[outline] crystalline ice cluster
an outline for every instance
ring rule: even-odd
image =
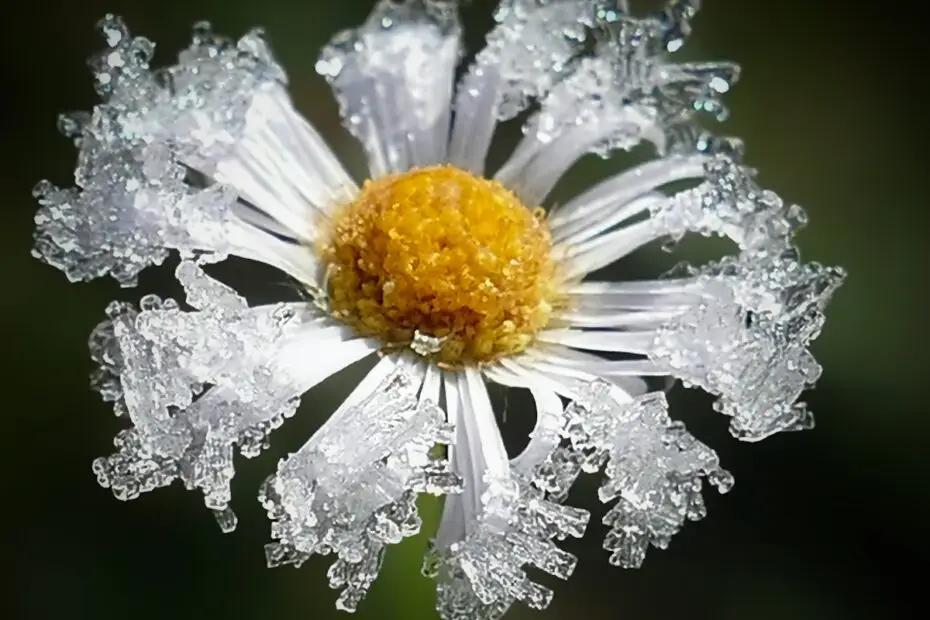
[[[372,167],[371,176],[436,162],[445,151],[446,145],[436,143],[437,127],[449,125],[451,110],[448,103],[454,81],[454,68],[461,53],[460,42],[461,31],[456,4],[447,0],[417,0],[409,3],[382,3],[377,5],[364,26],[338,34],[323,51],[316,65],[317,69],[332,85],[341,107],[341,114],[349,129],[365,147]],[[449,72],[435,71],[436,65],[448,67]]]
[[[742,440],[756,441],[781,431],[810,428],[814,420],[804,404],[796,402],[801,393],[813,384],[820,375],[821,368],[808,349],[810,342],[819,335],[824,319],[823,309],[846,276],[842,269],[800,262],[795,250],[754,250],[711,264],[698,271],[693,287],[701,295],[691,310],[664,327],[657,336],[651,355],[657,361],[668,366],[672,374],[719,397],[716,408],[732,418],[731,431]]]
[[[531,117],[524,129],[526,136],[506,165],[498,172],[497,178],[513,187],[531,203],[543,200],[563,173],[585,154],[594,152],[606,156],[618,149],[630,149],[645,140],[654,143],[660,153],[665,153],[668,128],[688,123],[698,110],[723,118],[726,112],[718,100],[738,78],[738,67],[729,63],[669,63],[665,53],[668,21],[660,18],[634,19],[615,12],[606,17],[601,8],[595,36],[594,55],[580,56],[572,63],[563,80],[555,84],[541,100],[539,112]]]
[[[787,205],[773,192],[760,188],[753,179],[750,171],[741,166],[729,155],[718,154],[704,162],[706,180],[696,187],[673,195],[666,200],[656,202],[652,207],[653,220],[663,232],[676,239],[689,232],[727,236],[743,249],[758,248],[788,244],[792,235],[806,224],[806,215],[798,205]]]
[[[352,612],[379,572],[385,546],[419,533],[420,524],[415,505],[416,494],[426,492],[438,495],[461,491],[462,479],[450,472],[446,460],[429,455],[434,445],[452,443],[453,431],[438,404],[417,397],[420,386],[401,371],[386,378],[372,394],[355,404],[352,396],[327,422],[299,452],[282,461],[276,474],[267,481],[259,497],[273,522],[272,537],[277,540],[266,547],[269,565],[300,564],[311,555],[335,553],[338,558],[329,571],[331,587],[344,588],[336,606]]]
[[[627,402],[619,402],[611,396],[611,386],[599,381],[566,409],[566,434],[585,471],[603,470],[604,481],[598,494],[603,502],[617,501],[602,520],[610,529],[603,547],[611,553],[609,563],[626,568],[637,568],[643,563],[649,545],[663,550],[686,521],[702,519],[706,513],[701,492],[704,478],[724,494],[733,486],[732,476],[720,467],[715,452],[691,436],[681,423],[670,420],[664,393],[652,392]]]
[[[237,195],[220,185],[197,189],[184,181],[190,162],[214,158],[229,147],[243,129],[245,114],[255,93],[274,86],[284,78],[256,31],[234,44],[212,36],[205,25],[198,26],[192,45],[180,55],[179,64],[163,71],[151,71],[149,65],[155,45],[143,37],[131,37],[121,21],[110,16],[99,25],[109,47],[89,61],[103,102],[91,112],[65,115],[59,120],[62,131],[74,139],[79,151],[74,188],[61,189],[44,180],[34,189],[41,206],[35,217],[37,228],[34,255],[65,272],[72,281],[93,279],[108,274],[126,286],[134,285],[138,273],[147,266],[162,263],[172,248],[185,252],[228,252],[238,221],[228,216]]]
[[[112,489],[119,499],[129,499],[179,479],[189,488],[202,490],[208,508],[223,514],[228,510],[235,445],[247,457],[256,456],[264,446],[269,433],[295,412],[302,390],[289,378],[289,370],[277,362],[301,320],[286,305],[249,308],[242,297],[206,275],[193,263],[183,261],[176,272],[186,291],[186,301],[195,311],[182,311],[176,302],[145,296],[138,310],[129,304],[113,303],[108,309],[108,320],[100,324],[91,335],[91,356],[102,365],[94,383],[106,400],[115,401],[117,414],[127,416],[134,427],[121,432],[115,442],[118,452],[94,462],[94,470],[101,484]]]
[[[484,481],[485,491],[481,498],[481,513],[471,532],[463,539],[444,549],[434,549],[432,557],[427,560],[429,574],[437,578],[438,611],[444,620],[492,620],[500,617],[516,600],[540,610],[548,605],[552,597],[551,590],[531,580],[524,570],[532,567],[562,579],[567,579],[575,569],[576,557],[558,548],[554,541],[569,537],[582,537],[589,517],[586,511],[561,505],[545,498],[545,493],[534,486],[531,479],[513,476],[504,478],[487,477]]]

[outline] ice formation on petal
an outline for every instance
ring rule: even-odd
[[[196,152],[201,160],[224,150],[244,125],[244,114],[255,91],[284,78],[256,32],[245,36],[236,44],[212,37],[202,25],[191,46],[181,54],[179,64],[157,72],[149,68],[155,45],[143,37],[132,37],[119,19],[109,16],[99,24],[109,48],[89,60],[102,101],[92,112],[63,115],[59,127],[76,142],[78,157],[74,188],[60,189],[43,180],[34,190],[41,207],[35,217],[37,227],[33,255],[64,271],[72,281],[93,279],[108,274],[124,285],[133,285],[139,272],[149,265],[162,263],[171,248],[186,252],[229,252],[232,229],[242,225],[229,211],[237,196],[223,187],[196,188],[186,182],[186,159]]]
[[[700,520],[706,513],[701,491],[704,478],[724,494],[732,487],[732,476],[720,467],[716,453],[689,434],[681,423],[672,421],[668,414],[664,392],[654,392],[622,402],[613,395],[611,386],[603,381],[589,386],[588,392],[568,406],[565,432],[577,454],[582,458],[582,468],[589,472],[603,469],[605,479],[599,491],[600,499],[605,502],[617,501],[602,521],[611,528],[603,545],[611,554],[609,563],[626,568],[636,568],[641,565],[650,546],[664,549],[687,520]]]
[[[705,163],[705,181],[696,187],[671,196],[667,201],[658,202],[652,207],[653,217],[659,226],[676,240],[687,232],[726,235],[743,249],[761,248],[765,246],[788,246],[793,234],[806,224],[807,217],[801,207],[786,203],[774,192],[760,188],[753,178],[751,171],[740,165],[728,155],[718,154]]]
[[[586,511],[565,506],[546,498],[545,492],[538,487],[536,469],[548,456],[549,449],[558,446],[558,436],[549,439],[550,426],[561,426],[563,410],[560,400],[552,393],[553,404],[537,398],[540,418],[531,439],[531,447],[520,457],[508,462],[485,389],[475,373],[467,370],[446,378],[446,397],[451,417],[461,420],[451,458],[455,471],[468,472],[464,494],[446,499],[439,531],[425,565],[425,573],[437,579],[437,609],[444,620],[494,620],[502,616],[514,602],[521,601],[533,608],[543,609],[551,602],[552,591],[529,578],[525,570],[531,566],[565,580],[574,570],[576,558],[558,547],[554,541],[583,535],[589,516]]]
[[[338,33],[323,51],[315,68],[333,85],[345,125],[360,140],[368,155],[372,177],[444,161],[451,115],[450,102],[456,66],[461,54],[460,43],[461,33],[455,0],[380,0],[365,23],[359,28]]]
[[[522,197],[532,203],[541,202],[565,171],[587,152],[606,156],[615,149],[630,149],[645,140],[655,144],[661,154],[666,152],[667,128],[688,123],[697,112],[706,112],[722,119],[726,113],[719,96],[729,90],[738,77],[738,67],[730,63],[672,63],[667,60],[666,34],[671,27],[666,21],[681,16],[673,14],[639,20],[604,10],[598,12],[594,30],[596,41],[594,55],[582,58],[573,64],[569,73],[542,99],[540,111],[531,117],[524,129],[526,137],[509,161],[497,174],[498,179],[515,188]]]
[[[588,28],[594,23],[598,0],[501,0],[494,16],[497,24],[488,35],[486,46],[480,51],[457,87],[454,104],[456,115],[449,148],[450,162],[477,173],[483,173],[486,154],[498,121],[510,120],[527,108],[531,101],[545,95],[571,68],[571,60],[581,52],[583,44],[588,37]]]
[[[437,578],[437,608],[443,620],[493,620],[502,616],[515,601],[520,601],[535,609],[542,609],[548,606],[552,598],[552,591],[530,579],[524,570],[531,566],[565,580],[574,570],[577,561],[574,556],[558,548],[554,542],[568,536],[582,537],[589,516],[586,511],[564,506],[545,498],[544,492],[535,487],[530,480],[514,476],[501,479],[486,476],[481,502],[482,510],[472,532],[446,549],[435,548],[428,560],[430,573]]]
[[[821,368],[808,349],[810,342],[818,336],[824,321],[824,310],[832,295],[845,279],[843,269],[812,263],[801,263],[795,249],[747,251],[694,271],[693,288],[702,295],[689,311],[660,330],[650,355],[653,360],[666,366],[674,376],[720,397],[715,407],[732,418],[731,432],[742,440],[757,441],[780,431],[810,428],[814,420],[804,404],[795,402],[819,377]]]
[[[106,400],[116,401],[118,414],[126,414],[134,426],[121,432],[115,440],[117,453],[94,461],[94,470],[101,485],[112,489],[117,498],[127,500],[180,479],[187,488],[202,490],[207,507],[222,514],[228,510],[235,444],[245,456],[255,456],[264,447],[268,434],[295,411],[303,387],[296,382],[282,354],[302,324],[292,309],[284,305],[249,308],[239,295],[207,276],[192,262],[182,262],[177,273],[187,292],[187,302],[195,311],[182,311],[176,302],[146,295],[138,310],[128,304],[112,303],[108,309],[109,319],[98,326],[91,338],[91,356],[103,366],[95,376],[95,384]]]
[[[407,369],[399,368],[382,380],[379,371],[394,363],[386,357],[351,397],[299,451],[280,462],[277,473],[267,480],[259,497],[273,522],[272,537],[276,541],[265,546],[269,566],[301,564],[313,554],[334,554],[338,557],[329,570],[330,586],[343,589],[336,607],[353,612],[378,574],[386,546],[418,533],[421,524],[414,504],[418,493],[444,494],[461,492],[461,479],[449,471],[447,461],[430,454],[435,445],[452,443],[453,429],[445,422],[445,414],[431,400],[416,397],[421,385]]]

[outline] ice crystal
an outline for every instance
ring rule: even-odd
[[[810,428],[814,420],[803,403],[796,403],[800,394],[814,383],[821,373],[821,368],[808,349],[809,343],[819,335],[824,319],[824,308],[845,277],[843,269],[801,263],[795,249],[750,251],[695,270],[700,299],[689,312],[659,331],[651,356],[668,367],[674,375],[719,396],[716,408],[732,418],[731,431],[742,440],[757,441],[780,431]]]
[[[227,149],[244,127],[244,115],[255,93],[276,83],[282,76],[257,32],[248,35],[235,44],[212,36],[205,25],[198,26],[192,45],[180,55],[179,64],[157,72],[148,67],[155,45],[143,37],[131,37],[119,18],[108,17],[99,24],[109,48],[90,60],[98,92],[104,101],[91,112],[65,115],[59,125],[74,140],[79,149],[74,188],[60,189],[45,180],[34,189],[41,206],[36,216],[35,256],[64,271],[72,281],[93,279],[108,274],[126,286],[134,285],[138,273],[147,266],[161,264],[171,248],[186,252],[228,252],[232,226],[236,225],[229,213],[236,194],[220,186],[197,188],[185,182],[189,161],[207,161]]]
[[[493,620],[500,617],[516,600],[536,609],[548,607],[552,597],[551,590],[531,580],[524,570],[534,567],[558,578],[567,579],[576,567],[576,557],[556,547],[554,541],[570,536],[579,538],[584,532],[589,517],[586,511],[564,506],[549,500],[528,479],[519,477],[496,478],[488,476],[484,481],[485,491],[481,498],[481,514],[473,529],[464,540],[454,543],[446,549],[434,548],[432,557],[428,559],[429,573],[437,578],[438,611],[444,620]]]
[[[751,171],[736,163],[729,155],[718,153],[705,162],[705,181],[693,189],[682,191],[663,201],[657,201],[653,207],[653,221],[673,238],[678,239],[688,232],[725,235],[745,250],[765,246],[789,245],[792,235],[805,225],[807,218],[800,206],[787,204],[774,192],[760,188],[755,182]]]
[[[95,375],[96,385],[108,400],[117,401],[117,412],[125,412],[134,427],[121,432],[115,441],[117,453],[94,461],[94,470],[101,485],[111,488],[118,498],[127,500],[180,479],[188,488],[202,490],[207,507],[223,513],[228,508],[233,470],[233,447],[239,445],[244,456],[255,456],[263,446],[269,432],[295,411],[301,391],[289,379],[288,369],[276,361],[288,333],[300,322],[286,306],[249,308],[242,298],[206,275],[192,262],[182,262],[177,273],[187,292],[187,303],[196,310],[183,312],[175,301],[145,296],[138,310],[127,304],[115,303],[108,308],[109,319],[96,328],[92,341],[92,356],[101,362],[103,371]],[[119,376],[119,390],[115,385],[115,376]]]
[[[323,51],[315,68],[333,85],[345,124],[365,147],[370,159],[374,164],[373,176],[440,161],[445,153],[445,140],[436,143],[437,127],[448,126],[450,117],[449,100],[454,81],[454,69],[460,55],[461,30],[454,2],[447,0],[418,0],[403,3],[381,0],[362,27],[337,34]],[[397,123],[401,118],[408,123]]]
[[[688,124],[696,112],[706,112],[720,119],[727,115],[719,99],[738,80],[738,67],[731,63],[672,63],[667,60],[668,35],[679,27],[684,14],[675,12],[651,18],[635,19],[616,11],[607,12],[602,7],[595,22],[593,55],[577,58],[566,71],[564,78],[546,91],[540,103],[541,110],[532,116],[524,128],[527,137],[497,176],[500,180],[513,185],[524,198],[531,202],[543,200],[562,173],[588,152],[606,156],[618,149],[631,149],[645,140],[654,144],[661,153],[666,153],[668,132],[671,127]]]
[[[378,574],[385,547],[417,533],[420,525],[414,501],[418,493],[444,494],[461,492],[461,479],[449,471],[446,461],[429,454],[434,445],[452,443],[453,430],[436,404],[416,397],[419,385],[401,371],[386,378],[373,393],[357,404],[345,404],[302,449],[280,463],[277,473],[265,483],[260,498],[273,522],[272,537],[277,541],[266,546],[268,565],[300,564],[313,554],[336,554],[337,559],[329,571],[331,587],[344,588],[336,606],[352,612]]]
[[[716,454],[709,448],[691,436],[680,422],[673,422],[668,414],[664,392],[651,392],[624,404],[610,396],[611,386],[598,381],[567,408],[566,434],[573,448],[581,457],[581,468],[589,472],[603,469],[605,480],[598,493],[603,502],[617,501],[602,520],[610,529],[603,547],[611,553],[609,563],[626,568],[637,568],[642,564],[649,546],[664,549],[686,521],[704,518],[706,511],[701,493],[702,479],[706,479],[722,493],[732,488],[732,476],[720,467]]]

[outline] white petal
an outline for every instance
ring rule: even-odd
[[[566,279],[578,278],[602,268],[631,253],[639,248],[664,236],[666,233],[651,220],[646,220],[611,232],[571,247],[555,247],[552,256],[561,264],[561,272]]]
[[[467,447],[467,433],[463,419],[467,413],[462,410],[462,402],[459,392],[459,373],[443,371],[443,378],[446,403],[447,421],[455,426],[455,442],[448,447],[448,456],[454,472],[467,479],[463,493],[446,497],[444,502],[438,530],[433,542],[438,548],[445,549],[466,537],[466,524],[477,519],[480,493],[471,482],[474,476],[470,453]]]
[[[527,356],[516,359],[507,359],[501,360],[501,364],[516,373],[530,378],[534,381],[545,382],[559,395],[571,400],[575,400],[585,393],[589,385],[599,380],[597,375],[577,368],[570,368],[563,364],[537,360]],[[620,385],[610,384],[610,392],[613,398],[619,402],[628,402],[632,396]]]
[[[450,449],[450,458],[454,472],[462,476],[465,481],[465,490],[461,495],[461,503],[449,498],[444,508],[439,531],[436,538],[437,545],[446,546],[471,533],[482,510],[481,496],[484,490],[486,476],[505,477],[509,474],[509,462],[486,387],[479,370],[467,367],[463,370],[444,371],[447,405],[447,410],[456,427],[456,442]]]
[[[231,252],[238,256],[270,265],[284,272],[303,284],[315,286],[322,282],[322,267],[320,262],[308,246],[295,242],[284,240],[256,228],[249,223],[230,224],[228,240]]]
[[[571,226],[564,226],[557,232],[553,232],[553,241],[559,246],[566,248],[589,241],[604,234],[619,225],[629,221],[631,217],[647,213],[650,208],[663,203],[666,198],[662,193],[652,192],[634,199],[617,209],[602,213],[598,212],[586,217],[580,217],[571,222]]]
[[[652,191],[674,182],[695,178],[702,179],[705,173],[704,166],[708,158],[702,155],[670,157],[654,160],[626,170],[599,183],[566,203],[553,212],[549,220],[554,232],[563,237],[576,232],[581,222],[588,222],[592,218],[601,219],[607,210],[625,212],[630,218],[646,205],[640,205],[635,209],[628,205],[631,201]]]
[[[214,178],[235,188],[241,197],[280,223],[298,239],[311,240],[320,220],[337,206],[353,198],[358,189],[319,134],[294,109],[283,87],[275,87],[257,95],[247,113],[244,132],[227,156],[216,161],[191,161],[193,165]]]
[[[491,366],[482,370],[487,377],[502,385],[513,388],[525,388],[530,391],[536,406],[536,421],[528,443],[522,452],[511,460],[512,468],[521,475],[529,479],[533,478],[535,468],[546,460],[559,444],[561,430],[564,422],[562,402],[557,393],[543,382],[534,382],[531,377],[518,375],[501,366]]]
[[[586,1],[570,0],[556,0],[535,5],[529,10],[518,3],[501,2],[495,17],[498,23],[488,35],[486,48],[479,53],[458,87],[455,100],[455,118],[449,150],[449,163],[477,174],[485,173],[485,160],[497,122],[514,118],[528,106],[532,100],[544,96],[556,80],[570,68],[569,60],[579,51],[586,35],[583,25],[591,8]]]
[[[593,281],[582,282],[568,287],[566,293],[570,298],[570,307],[582,310],[594,309],[601,310],[670,310],[685,306],[689,306],[701,298],[701,285],[693,279],[670,279],[668,280],[652,280],[613,282]]]
[[[687,310],[684,306],[679,308],[633,312],[629,311],[618,311],[607,308],[598,308],[579,310],[562,311],[553,315],[553,320],[563,323],[570,327],[579,328],[614,328],[633,329],[658,328],[669,321],[678,317]]]
[[[618,360],[607,360],[595,354],[585,352],[558,345],[549,345],[542,347],[537,347],[527,351],[526,359],[521,358],[521,363],[531,365],[536,361],[546,362],[552,368],[562,368],[568,371],[579,370],[616,384],[632,395],[646,392],[646,383],[637,378],[651,376],[669,376],[669,369],[665,364],[660,365],[648,359]]]
[[[329,80],[333,87],[347,128],[360,140],[368,156],[370,176],[374,178],[408,169],[445,161],[451,112],[450,102],[455,70],[459,58],[461,31],[455,9],[414,2],[397,3],[392,0],[380,0],[365,24],[359,28],[338,34],[324,50],[317,64],[317,71]]]
[[[556,330],[546,330],[538,334],[538,341],[557,344],[588,350],[610,352],[620,352],[644,354],[648,351],[656,335],[653,331],[639,332],[596,330],[588,331],[576,329],[560,329]]]

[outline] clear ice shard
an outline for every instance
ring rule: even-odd
[[[627,568],[640,567],[650,546],[664,549],[686,521],[704,518],[706,511],[701,491],[705,479],[722,492],[727,492],[733,485],[732,475],[721,468],[716,453],[689,434],[681,423],[670,420],[664,392],[652,392],[624,402],[613,396],[617,389],[604,382],[594,384],[566,409],[566,435],[579,458],[582,470],[590,472],[603,471],[604,481],[598,493],[603,502],[615,502],[602,521],[610,528],[603,547],[610,552],[610,564]]]
[[[484,492],[481,497],[481,513],[471,532],[464,539],[444,548],[434,547],[426,561],[425,572],[437,579],[437,608],[442,620],[495,620],[503,615],[515,601],[519,601],[535,609],[545,609],[552,600],[552,590],[532,580],[526,572],[530,566],[562,579],[567,579],[574,570],[577,560],[573,555],[560,549],[554,542],[569,537],[582,537],[588,520],[588,512],[546,499],[545,494],[528,479],[513,473],[505,478],[486,477],[483,482]]]
[[[245,113],[255,93],[280,83],[285,77],[270,55],[258,32],[250,33],[235,43],[212,36],[206,24],[198,26],[191,46],[180,54],[178,64],[156,71],[149,68],[155,45],[144,37],[132,37],[119,19],[108,15],[99,25],[109,47],[89,60],[102,102],[91,111],[63,115],[58,126],[79,148],[74,187],[63,189],[43,180],[34,191],[40,205],[36,217],[34,256],[65,272],[72,281],[95,279],[108,274],[125,286],[134,286],[138,273],[147,266],[161,264],[172,248],[187,254],[209,252],[220,256],[229,250],[230,228],[238,224],[229,211],[237,196],[223,186],[196,187],[187,182],[188,164],[221,156],[244,128]]]
[[[206,275],[195,263],[183,261],[176,272],[186,291],[186,303],[195,309],[183,312],[176,301],[144,296],[138,308],[116,301],[107,308],[108,318],[95,329],[90,340],[92,357],[102,365],[92,380],[105,399],[114,402],[116,413],[130,419],[133,428],[121,431],[114,442],[118,452],[94,461],[93,468],[101,485],[110,488],[118,498],[127,500],[180,479],[188,489],[199,489],[225,529],[235,525],[229,508],[234,446],[247,457],[256,456],[266,444],[269,433],[295,412],[303,388],[292,376],[284,354],[302,322],[292,309],[284,305],[249,308],[242,297]]]
[[[379,370],[392,363],[387,357],[301,450],[280,462],[277,473],[267,480],[259,496],[272,522],[272,542],[265,547],[268,565],[300,564],[313,554],[337,556],[329,571],[330,587],[342,589],[336,607],[353,612],[378,574],[386,546],[416,534],[421,526],[414,501],[419,493],[445,494],[461,492],[463,481],[449,470],[447,460],[432,453],[434,446],[452,442],[454,432],[436,403],[416,397],[421,385],[405,368],[396,369],[382,379]]]
[[[674,194],[665,201],[657,202],[652,214],[654,222],[675,241],[689,232],[697,232],[707,235],[715,234],[728,237],[743,250],[760,249],[771,246],[788,247],[793,235],[807,223],[807,216],[801,207],[786,203],[774,192],[760,187],[754,180],[752,171],[739,164],[728,154],[718,153],[705,163],[705,180],[694,188]]]
[[[700,387],[717,396],[716,409],[731,417],[731,433],[742,440],[757,441],[781,431],[798,430],[813,427],[813,417],[804,404],[796,402],[801,393],[813,385],[822,370],[807,347],[819,334],[824,322],[824,310],[833,294],[845,278],[845,272],[839,268],[800,262],[796,249],[771,249],[748,251],[692,271],[695,290],[701,293],[700,299],[687,313],[659,330],[650,357],[688,385]]]

